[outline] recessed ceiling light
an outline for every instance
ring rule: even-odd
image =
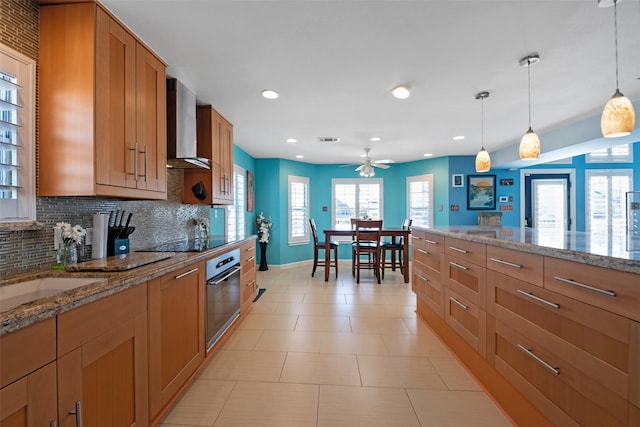
[[[403,85],[402,85],[395,87],[392,91],[393,96],[394,96],[399,99],[405,99],[409,97],[410,95],[410,91],[408,87]]]
[[[453,140],[459,141],[460,140],[464,140],[465,137],[462,135],[457,135],[459,136],[455,136],[454,135]]]
[[[379,137],[371,137],[370,140],[372,142],[377,142],[381,140],[381,138]]]
[[[275,99],[279,97],[279,93],[274,90],[270,89],[266,89],[261,92],[261,93],[264,98],[271,99]]]
[[[301,159],[305,157],[302,155],[296,155],[296,158]]]
[[[288,143],[293,143],[297,142],[297,139],[293,138],[289,138],[285,141]]]
[[[422,156],[427,157],[431,157],[434,155],[431,153],[426,153]]]

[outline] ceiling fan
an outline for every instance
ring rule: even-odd
[[[374,168],[388,169],[389,165],[385,164],[388,160],[382,161],[376,161],[372,160],[369,156],[370,148],[364,148],[365,153],[364,158],[361,163],[357,163],[344,165],[341,165],[341,167],[355,166],[358,165],[358,167],[354,170],[359,172],[361,177],[371,177],[375,175],[375,171]]]

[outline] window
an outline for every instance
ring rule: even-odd
[[[407,177],[407,205],[408,218],[412,218],[412,225],[417,225],[427,227],[433,226],[434,219],[433,204],[433,175],[429,174],[417,176]]]
[[[382,219],[383,184],[383,180],[379,178],[356,178],[352,179],[332,179],[333,228],[338,229],[351,229],[351,218],[357,218]]]
[[[22,222],[35,220],[35,142],[35,62],[5,46],[0,44],[0,222]]]
[[[626,192],[632,191],[633,171],[629,169],[619,169],[617,170],[586,170],[586,229],[591,235],[591,248],[595,250],[599,248],[606,248],[609,243],[610,234],[626,234]]]
[[[246,189],[245,178],[246,174],[244,169],[234,164],[234,191],[235,197],[234,204],[227,206],[226,217],[226,227],[227,239],[243,239],[245,236],[245,213]]]
[[[288,244],[301,244],[310,242],[309,230],[307,225],[309,218],[309,178],[305,177],[288,176]]]
[[[631,144],[624,144],[622,145],[596,150],[586,155],[585,158],[585,163],[613,163],[617,162],[628,163],[633,163],[633,149]]]

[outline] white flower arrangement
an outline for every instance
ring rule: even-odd
[[[269,239],[269,230],[273,225],[271,217],[265,217],[262,211],[256,218],[256,223],[258,231],[259,242],[264,243],[268,243]]]
[[[61,238],[64,245],[67,246],[71,244],[76,244],[80,243],[82,239],[86,234],[86,230],[78,224],[72,227],[69,223],[63,222],[58,222],[54,228],[60,231]]]

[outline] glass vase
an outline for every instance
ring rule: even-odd
[[[57,261],[58,265],[64,267],[68,265],[74,265],[78,262],[78,257],[77,246],[75,242],[64,242],[59,245],[57,252]]]

